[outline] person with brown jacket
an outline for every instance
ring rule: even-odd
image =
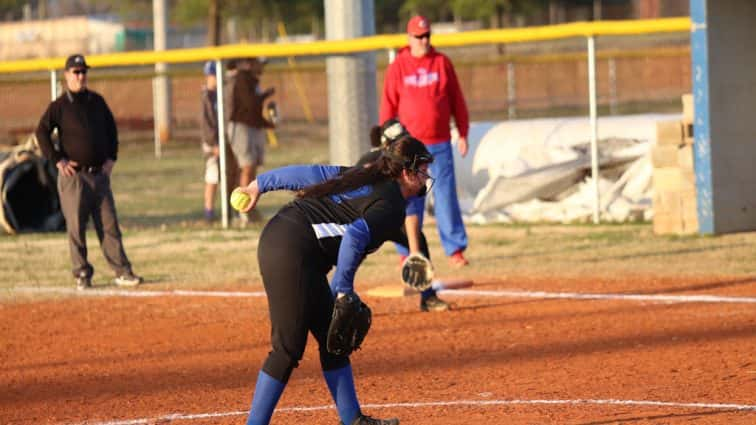
[[[263,116],[263,106],[265,99],[274,94],[275,88],[261,89],[259,83],[263,68],[267,61],[263,58],[243,58],[231,62],[228,67],[235,75],[231,76],[227,85],[229,96],[226,100],[229,123],[228,128],[230,145],[240,168],[239,186],[245,187],[256,178],[258,167],[264,163],[266,136],[265,128],[273,128],[274,124]],[[249,218],[243,214],[239,216],[244,221]]]

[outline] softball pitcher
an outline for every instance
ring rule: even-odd
[[[425,190],[428,165],[433,159],[421,142],[409,137],[390,145],[370,166],[351,168],[321,165],[284,167],[264,173],[242,190],[251,197],[251,203],[241,211],[246,212],[254,208],[261,194],[275,190],[298,190],[297,199],[283,207],[267,224],[261,234],[258,249],[258,261],[269,305],[272,348],[259,373],[247,425],[268,424],[277,403],[293,370],[303,356],[309,330],[318,342],[323,374],[337,408],[342,424],[361,425],[394,425],[400,422],[396,419],[374,419],[362,413],[356,394],[349,354],[360,345],[370,325],[370,310],[354,292],[354,276],[365,256],[375,251],[387,240],[400,240],[405,216],[406,200]],[[330,285],[326,276],[334,265],[335,269]]]

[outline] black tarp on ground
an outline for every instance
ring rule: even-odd
[[[31,137],[27,142],[6,152],[0,152],[0,200],[2,204],[0,211],[0,223],[6,232],[10,233],[59,231],[65,229],[65,223],[60,206],[57,190],[57,171],[54,166],[42,157],[35,138]]]

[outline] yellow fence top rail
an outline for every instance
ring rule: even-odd
[[[348,54],[403,47],[407,42],[405,34],[381,35],[345,40],[334,40],[294,43],[237,44],[214,47],[168,50],[164,51],[140,51],[86,56],[89,66],[97,67],[145,65],[157,63],[185,63],[219,59],[259,56],[274,57],[331,55]],[[502,44],[607,35],[628,35],[670,32],[685,32],[690,30],[691,24],[689,17],[649,20],[638,20],[583,22],[547,26],[473,31],[447,34],[438,34],[433,36],[433,45],[439,47],[461,46],[480,44]],[[4,62],[0,64],[0,73],[5,73],[54,70],[62,68],[65,58],[59,57]]]

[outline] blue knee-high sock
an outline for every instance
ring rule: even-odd
[[[258,376],[247,424],[248,425],[268,425],[276,405],[284,389],[286,384],[275,379],[261,370]]]
[[[345,424],[350,424],[360,413],[359,403],[357,399],[351,365],[348,365],[342,368],[323,372],[324,376],[333,399],[336,404],[340,419]]]

